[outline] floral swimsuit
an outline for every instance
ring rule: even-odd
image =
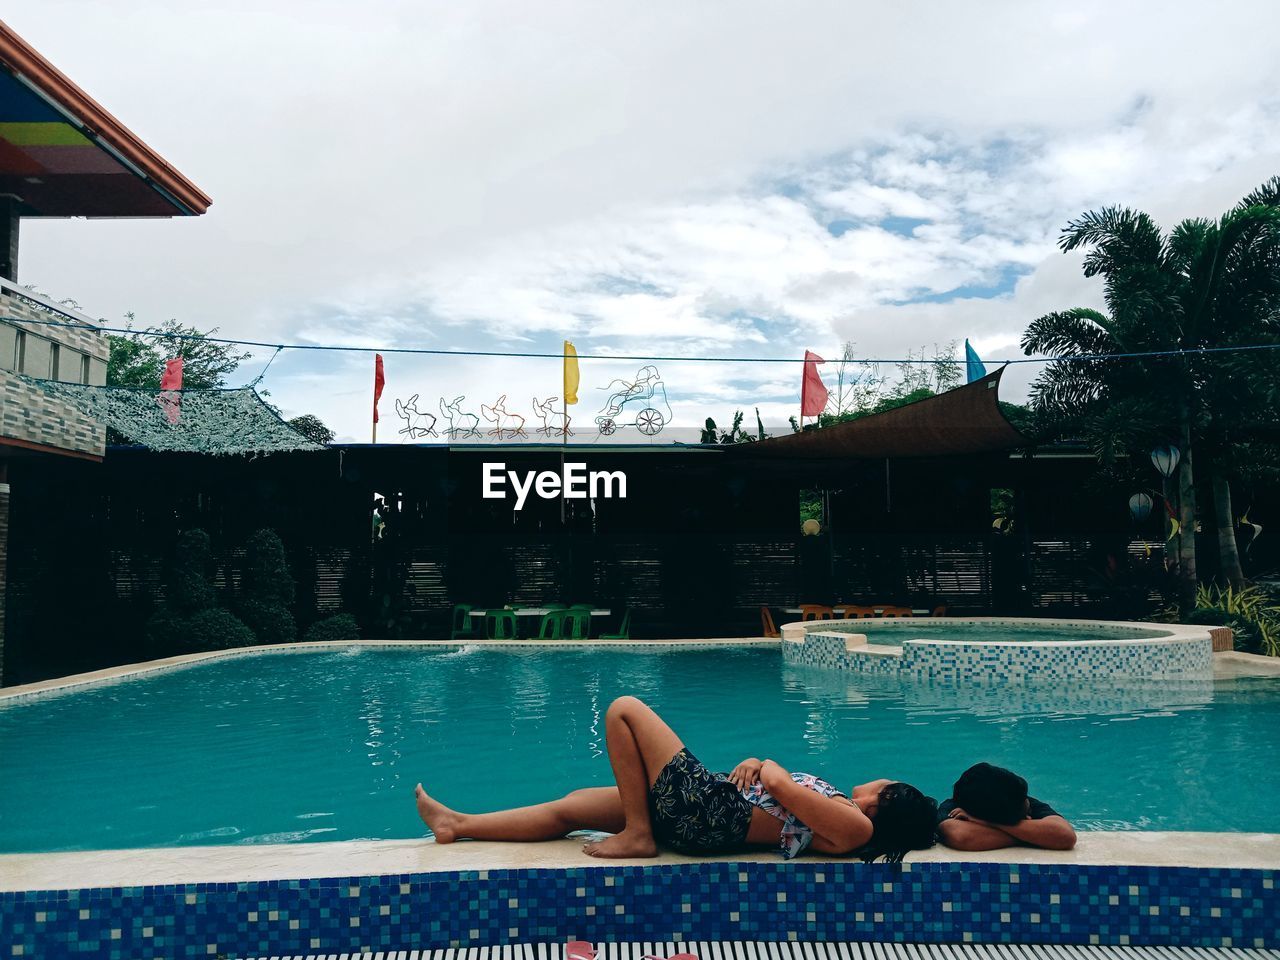
[[[791,859],[811,846],[814,831],[784,807],[758,781],[743,791],[744,797],[753,805],[782,821],[780,840],[780,851],[785,859]],[[825,781],[811,774],[797,772],[789,774],[794,782],[825,797],[846,797],[844,793]]]
[[[655,838],[665,845],[685,854],[708,854],[737,852],[748,848],[747,835],[755,806],[781,821],[780,851],[785,859],[792,859],[811,845],[814,831],[785,808],[757,782],[742,792],[722,773],[712,773],[686,748],[675,755],[659,774],[649,792],[648,801]],[[830,784],[810,774],[792,773],[793,782],[827,797],[846,796]]]

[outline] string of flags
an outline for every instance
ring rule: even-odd
[[[440,397],[435,409],[420,409],[420,393],[395,401],[396,414],[404,423],[398,434],[411,441],[430,437],[457,440],[489,437],[500,440],[528,438],[530,433],[565,438],[583,433],[582,427],[575,429],[567,407],[578,404],[581,381],[578,353],[572,341],[563,341],[562,390],[560,396],[532,397],[532,416],[511,408],[508,393],[499,394],[491,403],[480,403],[478,413],[462,409],[467,396]],[[662,374],[656,365],[646,364],[637,371],[633,379],[616,378],[602,388],[610,391],[607,399],[592,420],[597,434],[608,437],[622,428],[634,427],[643,436],[654,437],[674,420]],[[828,361],[809,349],[805,352],[801,385],[801,419],[820,416],[828,406],[829,392],[817,368]],[[372,422],[374,443],[377,438],[379,404],[386,382],[383,356],[378,352],[375,357]],[[985,366],[966,338],[965,349],[967,383],[986,376]]]

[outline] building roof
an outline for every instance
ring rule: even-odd
[[[206,211],[212,200],[48,61],[4,23],[0,22],[0,155],[0,193],[19,197],[23,217],[164,217],[198,215]]]
[[[999,452],[1030,445],[1030,441],[1005,418],[998,405],[998,387],[1003,368],[987,376],[959,388],[895,409],[819,429],[793,433],[731,448],[736,452],[748,456],[770,456],[814,459],[928,457]]]

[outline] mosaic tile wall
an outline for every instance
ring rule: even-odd
[[[984,644],[908,642],[903,647],[903,668],[917,677],[936,680],[990,683],[1036,681],[1062,681],[1090,677],[1137,679],[1212,675],[1212,641],[1207,635],[1201,640],[1182,640],[1120,641],[1075,645],[1030,644],[993,646]]]
[[[1112,641],[1103,643],[1061,644],[994,644],[908,640],[901,645],[901,656],[886,655],[863,647],[846,650],[847,633],[806,633],[800,641],[786,640],[783,644],[784,659],[793,664],[890,674],[903,673],[919,680],[995,684],[1031,681],[1052,682],[1089,678],[1130,679],[1211,677],[1212,673],[1212,642],[1207,634],[1201,639],[1190,638]]]
[[[924,864],[801,863],[713,863],[643,867],[508,870],[353,878],[14,893],[0,893],[0,957],[75,957],[128,960],[417,949],[576,939],[645,941],[716,940],[878,940],[883,941],[1280,947],[1278,870],[930,863]]]

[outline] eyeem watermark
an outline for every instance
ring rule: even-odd
[[[508,494],[506,488],[508,482],[516,497],[515,510],[522,509],[531,490],[544,500],[562,497],[566,499],[596,499],[627,498],[627,478],[623,471],[588,471],[585,463],[564,463],[561,471],[527,471],[521,474],[514,470],[508,471],[504,462],[486,462],[483,466],[483,479],[482,496],[487,499],[505,499]]]

